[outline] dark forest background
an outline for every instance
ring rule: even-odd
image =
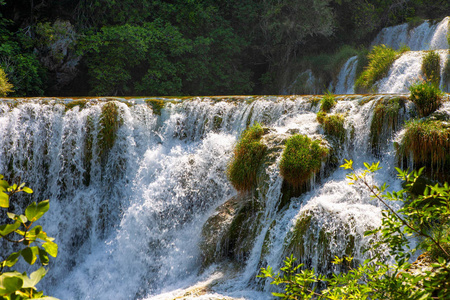
[[[444,0],[189,0],[0,0],[0,67],[6,72],[9,82],[13,84],[15,91],[8,96],[31,96],[142,95],[215,95],[238,94],[278,94],[294,72],[308,64],[315,64],[317,68],[332,74],[351,53],[367,51],[371,40],[381,28],[405,22],[415,25],[423,19],[439,19],[450,14],[450,1]]]

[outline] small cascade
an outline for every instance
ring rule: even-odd
[[[353,56],[347,60],[347,61],[341,69],[337,78],[337,82],[333,93],[340,94],[354,94],[354,87],[356,76],[357,60],[357,56]]]
[[[403,46],[408,46],[413,51],[448,49],[449,47],[447,39],[450,17],[447,17],[438,23],[428,20],[426,20],[418,26],[411,28],[407,23],[382,29],[373,41],[371,45],[378,45],[382,44],[398,50]]]
[[[400,181],[395,177],[395,153],[391,141],[403,121],[409,117],[410,106],[404,105],[402,114],[395,117],[395,121],[382,121],[378,148],[373,152],[371,134],[375,108],[381,103],[389,104],[402,95],[385,96],[341,95],[329,115],[343,114],[345,134],[343,142],[327,135],[317,120],[320,96],[219,97],[193,98],[184,100],[164,99],[164,108],[158,113],[140,99],[105,101],[98,99],[70,106],[71,101],[41,99],[0,103],[0,123],[4,129],[1,133],[0,171],[10,180],[20,178],[36,191],[33,198],[17,198],[20,204],[50,198],[50,210],[42,221],[49,235],[55,237],[60,251],[42,285],[46,293],[62,299],[186,299],[269,299],[274,287],[266,281],[256,277],[261,267],[270,266],[279,269],[285,256],[293,253],[300,261],[324,274],[346,270],[347,266],[340,268],[330,265],[334,256],[352,255],[360,263],[369,255],[363,252],[371,240],[362,233],[381,224],[381,208],[361,185],[347,185],[346,171],[338,168],[344,158],[353,160],[357,169],[363,168],[363,162],[380,161],[384,169],[369,179],[376,186],[389,181],[392,190],[401,189]],[[297,132],[322,141],[334,152],[302,193],[291,194],[279,174],[279,163],[286,139]],[[244,128],[256,122],[263,124],[266,132],[262,139],[269,149],[259,172],[256,186],[250,194],[238,194],[227,180],[226,171],[235,144]]]
[[[425,77],[421,70],[423,57],[426,55],[426,51],[409,51],[402,54],[401,57],[396,60],[391,67],[386,77],[375,83],[378,93],[408,93],[408,88],[411,84]],[[448,57],[448,50],[437,50],[440,57],[440,66],[441,82],[440,87],[445,90],[445,85],[443,78],[445,77],[444,70]]]

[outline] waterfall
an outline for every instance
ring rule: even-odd
[[[403,46],[408,46],[413,51],[428,50],[449,49],[447,38],[450,17],[447,17],[438,23],[428,20],[426,20],[418,26],[411,28],[407,23],[382,29],[373,41],[371,45],[378,45],[383,44],[392,48],[397,49]]]
[[[341,69],[339,73],[336,85],[334,92],[337,94],[353,94],[354,92],[354,86],[356,74],[357,60],[357,56],[352,56],[354,57],[349,58],[342,68]]]
[[[381,208],[360,185],[347,185],[345,170],[331,168],[312,181],[312,189],[297,197],[291,198],[283,209],[279,209],[282,196],[282,182],[278,167],[279,155],[265,170],[255,195],[262,208],[252,224],[254,236],[249,236],[248,255],[239,262],[219,261],[202,268],[200,245],[205,224],[218,213],[218,209],[238,195],[226,178],[226,171],[236,140],[247,125],[258,122],[270,128],[272,137],[289,135],[293,131],[323,139],[327,138],[315,118],[319,107],[313,96],[193,98],[184,101],[166,99],[160,116],[140,99],[106,102],[100,99],[88,101],[82,105],[70,107],[70,100],[42,99],[0,103],[0,123],[3,129],[1,133],[0,172],[9,179],[22,178],[35,192],[33,198],[18,198],[19,203],[50,198],[50,210],[42,220],[44,228],[59,243],[59,255],[52,263],[42,286],[46,293],[62,299],[170,299],[191,293],[199,299],[269,299],[272,286],[262,279],[255,279],[261,266],[279,267],[288,250],[298,222],[306,222],[301,261],[323,273],[330,273],[329,257],[342,256],[351,252],[357,262],[362,262],[368,255],[363,253],[369,241],[363,232],[380,224]],[[383,151],[376,159],[369,148],[370,121],[373,116],[372,109],[379,97],[339,96],[337,105],[331,113],[346,113],[345,127],[348,135],[345,143],[336,149],[340,164],[344,158],[355,160],[355,168],[363,168],[363,162],[372,162],[381,159],[383,170],[369,179],[375,184],[390,183],[392,189],[401,189],[400,182],[395,178],[393,146],[382,147]],[[114,143],[106,147],[104,113],[112,106],[116,108]]]

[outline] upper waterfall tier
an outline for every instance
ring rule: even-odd
[[[381,31],[372,42],[372,46],[383,44],[393,48],[398,49],[404,45],[408,46],[412,51],[427,50],[449,49],[449,45],[447,39],[450,18],[448,16],[438,23],[428,20],[424,21],[421,25],[411,28],[411,26],[407,23],[382,29]]]

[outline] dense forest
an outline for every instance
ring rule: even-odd
[[[14,89],[8,96],[148,95],[278,94],[292,71],[306,64],[315,64],[316,68],[326,72],[339,67],[350,53],[367,51],[372,38],[383,27],[404,22],[418,22],[422,19],[440,18],[450,14],[450,3],[446,0],[233,0],[222,1],[202,0],[121,0],[0,0],[0,65]]]

